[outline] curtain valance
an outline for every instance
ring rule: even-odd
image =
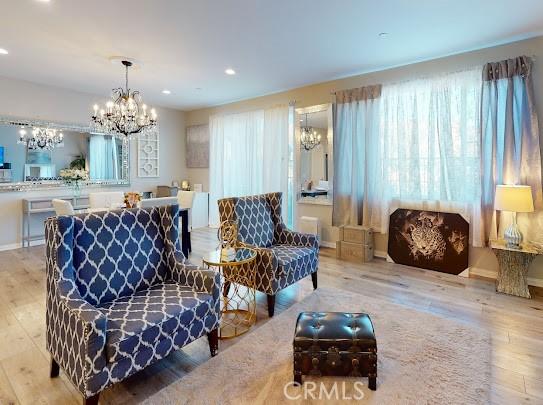
[[[483,68],[483,81],[490,81],[497,80],[519,76],[526,77],[531,75],[532,63],[531,58],[524,56],[514,58],[485,64]]]
[[[349,103],[356,101],[362,101],[374,99],[381,97],[382,84],[378,84],[374,85],[357,88],[338,91],[336,93],[336,103],[340,104]]]

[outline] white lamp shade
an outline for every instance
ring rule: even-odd
[[[496,210],[513,212],[533,212],[534,208],[531,187],[524,185],[497,185],[496,189],[494,207]]]

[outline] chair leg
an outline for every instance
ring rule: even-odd
[[[228,294],[230,290],[231,284],[231,282],[229,281],[225,281],[223,287],[223,297],[228,297]]]
[[[267,294],[267,299],[268,311],[269,317],[273,317],[274,315],[275,299],[275,295]]]
[[[83,401],[83,405],[98,405],[99,399],[99,393],[89,398],[84,398]]]
[[[51,357],[50,374],[50,378],[54,378],[59,376],[59,370],[60,372],[59,364],[52,358]]]
[[[218,327],[207,334],[209,343],[210,351],[212,357],[216,356],[216,355],[218,351]]]
[[[318,282],[317,271],[313,273],[311,275],[314,291],[315,290],[317,289]]]

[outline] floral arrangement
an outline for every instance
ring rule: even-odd
[[[140,193],[136,192],[126,192],[124,195],[124,200],[126,208],[134,208],[138,205],[136,204],[141,201],[141,197]]]
[[[61,169],[59,173],[59,176],[63,181],[68,182],[74,182],[85,181],[89,179],[89,175],[87,170],[83,169]]]

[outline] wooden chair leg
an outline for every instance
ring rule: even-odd
[[[275,299],[275,295],[268,294],[267,296],[267,300],[268,310],[269,317],[273,317],[274,315]]]
[[[59,370],[60,372],[59,364],[52,358],[51,357],[50,374],[50,378],[54,378],[59,376]]]
[[[223,297],[227,298],[230,290],[231,284],[231,282],[229,281],[225,281],[223,287]]]
[[[99,399],[99,393],[89,398],[84,398],[83,401],[83,405],[98,405]]]
[[[207,334],[209,343],[210,351],[212,357],[216,356],[216,355],[218,351],[218,327]]]
[[[312,281],[314,290],[318,289],[317,288],[318,282],[317,272],[315,272],[311,274]]]

